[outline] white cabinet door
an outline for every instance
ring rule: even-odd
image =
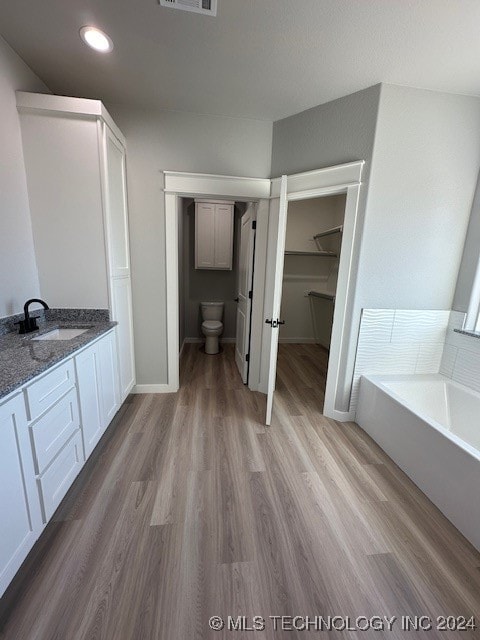
[[[38,480],[42,497],[44,522],[47,523],[51,518],[82,468],[84,463],[83,450],[79,431],[78,430],[56,457]]]
[[[218,269],[232,270],[233,244],[233,205],[216,205],[215,210],[215,238],[214,267]]]
[[[102,419],[105,430],[115,415],[119,407],[119,385],[118,364],[116,346],[115,332],[110,332],[97,342],[98,362],[100,373]]]
[[[195,228],[195,269],[205,269],[214,268],[215,264],[215,205],[208,203],[196,203]]]
[[[99,360],[96,343],[75,357],[75,364],[77,375],[78,390],[81,415],[81,422],[85,459],[89,457],[101,437],[103,433],[103,417],[100,393],[100,369]]]
[[[135,372],[133,338],[132,306],[130,278],[117,278],[112,280],[111,284],[112,288],[112,319],[118,322],[116,329],[117,335],[117,348],[119,368],[120,388],[120,402],[123,402],[132,389],[135,383]]]
[[[81,415],[81,420],[85,458],[88,458],[113,418],[119,408],[118,365],[115,338],[115,332],[110,332],[84,351],[75,357]]]
[[[105,137],[104,141],[105,155],[105,189],[106,227],[110,268],[110,277],[128,276],[130,272],[129,245],[128,240],[128,211],[126,187],[126,156],[125,149],[121,143],[113,134],[109,128],[105,126]]]
[[[37,473],[42,473],[75,432],[79,429],[80,423],[77,390],[73,387],[66,395],[30,427],[31,432],[31,436]]]
[[[40,534],[42,525],[39,496],[36,485],[33,461],[23,397],[19,395],[0,406],[0,574],[0,596],[2,595]]]

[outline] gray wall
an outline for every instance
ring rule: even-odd
[[[36,264],[28,198],[19,120],[16,105],[15,90],[46,92],[47,88],[0,37],[0,134],[2,161],[0,165],[0,317],[11,315],[23,311],[23,304],[28,298],[40,295],[38,275]]]
[[[122,105],[108,104],[107,108],[127,138],[127,169],[130,227],[137,383],[142,384],[159,384],[167,382],[167,356],[165,282],[165,227],[162,170],[171,170],[257,177],[270,177],[272,123],[260,121],[174,112],[141,110]]]
[[[377,85],[367,89],[274,123],[272,151],[272,175],[276,176],[321,168],[357,160],[365,160],[359,204],[358,225],[361,234],[367,203],[368,186],[372,160],[381,86]],[[359,318],[358,304],[346,309],[347,323],[347,338],[344,343],[343,362],[340,375],[343,380],[340,394],[337,394],[337,410],[348,410],[350,386],[358,332]],[[358,269],[358,264],[354,261],[354,269]]]
[[[184,243],[183,252],[184,266],[183,264],[184,282],[183,287],[184,328],[183,332],[185,337],[202,339],[200,301],[223,301],[225,304],[223,322],[224,326],[222,338],[235,338],[236,332],[236,317],[237,305],[234,301],[237,295],[238,277],[239,221],[245,210],[245,203],[236,203],[234,210],[234,243],[233,266],[232,270],[195,270],[195,204],[190,200],[185,199],[183,213]]]
[[[290,174],[339,164],[357,160],[367,160],[365,177],[368,177],[370,160],[372,155],[373,144],[380,90],[380,84],[367,89],[311,109],[274,123],[273,130],[272,161],[272,176],[276,177],[285,174]]]

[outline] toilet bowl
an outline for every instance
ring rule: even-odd
[[[205,352],[208,354],[216,354],[220,352],[219,343],[219,337],[223,331],[223,324],[222,322],[224,306],[224,302],[201,302],[202,326],[202,332],[205,337]]]

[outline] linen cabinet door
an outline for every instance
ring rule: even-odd
[[[40,534],[43,528],[38,490],[36,484],[33,460],[23,396],[20,394],[0,406],[0,574],[0,596],[2,595]]]
[[[100,393],[100,370],[99,357],[97,343],[91,346],[75,357],[75,364],[77,376],[81,418],[82,435],[85,457],[86,460],[90,455],[104,432],[102,405]]]
[[[126,153],[125,148],[109,129],[105,126],[104,142],[105,156],[105,184],[106,232],[108,244],[109,264],[109,277],[127,277],[130,273],[128,214],[127,194],[126,185]]]
[[[120,402],[123,402],[132,389],[135,383],[135,371],[133,337],[132,304],[130,278],[116,278],[111,281],[112,291],[112,319],[118,322],[118,326],[116,328],[118,361],[120,384]]]
[[[119,407],[119,386],[118,365],[116,347],[116,337],[115,332],[111,332],[97,342],[98,361],[100,373],[102,416],[102,420],[105,430],[115,415]]]

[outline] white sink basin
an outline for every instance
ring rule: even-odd
[[[53,340],[57,341],[62,340],[70,340],[88,331],[88,329],[62,328],[58,328],[39,336],[31,339],[34,341],[44,341]]]

